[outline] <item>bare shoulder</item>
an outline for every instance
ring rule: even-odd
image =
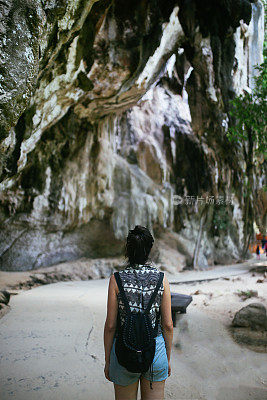
[[[164,289],[168,289],[169,287],[169,282],[167,277],[165,273],[164,275],[163,282]]]
[[[117,295],[119,291],[117,283],[115,278],[114,273],[110,276],[110,286],[116,291]]]

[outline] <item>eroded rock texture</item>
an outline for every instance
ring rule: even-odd
[[[128,230],[138,224],[148,226],[158,241],[153,255],[160,264],[177,269],[193,263],[196,241],[200,239],[198,259],[201,266],[226,262],[233,258],[239,258],[242,246],[244,203],[242,188],[244,177],[242,155],[228,141],[225,135],[229,121],[229,100],[247,86],[252,87],[253,65],[262,61],[263,9],[261,2],[239,1],[168,1],[155,0],[133,1],[110,0],[28,1],[1,1],[0,39],[1,51],[1,105],[0,211],[1,225],[0,268],[6,270],[26,270],[83,257],[109,257],[121,255]],[[261,163],[254,172],[255,178],[254,196],[259,200],[260,224],[264,220],[263,167]],[[175,205],[173,195],[203,197],[203,204]],[[206,204],[206,197],[225,198],[233,196],[233,204]],[[203,233],[199,235],[200,225]]]

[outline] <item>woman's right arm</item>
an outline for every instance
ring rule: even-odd
[[[171,295],[170,290],[169,283],[165,275],[164,276],[163,284],[164,286],[164,291],[162,296],[161,305],[161,323],[163,330],[163,336],[165,341],[166,349],[169,365],[169,376],[170,374],[170,361],[171,351],[173,336],[173,323],[171,311]]]

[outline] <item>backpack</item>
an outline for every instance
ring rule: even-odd
[[[121,323],[120,318],[118,318],[118,336],[115,345],[115,351],[119,364],[126,368],[129,372],[141,373],[146,372],[151,366],[153,375],[153,367],[152,365],[155,353],[156,343],[155,337],[157,336],[159,319],[160,313],[157,315],[154,329],[148,314],[155,299],[164,277],[164,273],[160,271],[160,275],[155,289],[150,298],[146,309],[139,312],[131,312],[129,304],[120,277],[119,272],[115,272],[114,275],[125,307],[126,313],[124,324],[122,326]],[[150,380],[150,386],[152,390],[152,383]]]

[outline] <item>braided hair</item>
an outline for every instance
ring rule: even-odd
[[[138,225],[136,225],[134,229],[129,231],[126,242],[125,257],[128,258],[129,264],[132,266],[136,264],[145,264],[147,260],[152,247],[154,242],[154,239],[151,234],[148,228]]]

